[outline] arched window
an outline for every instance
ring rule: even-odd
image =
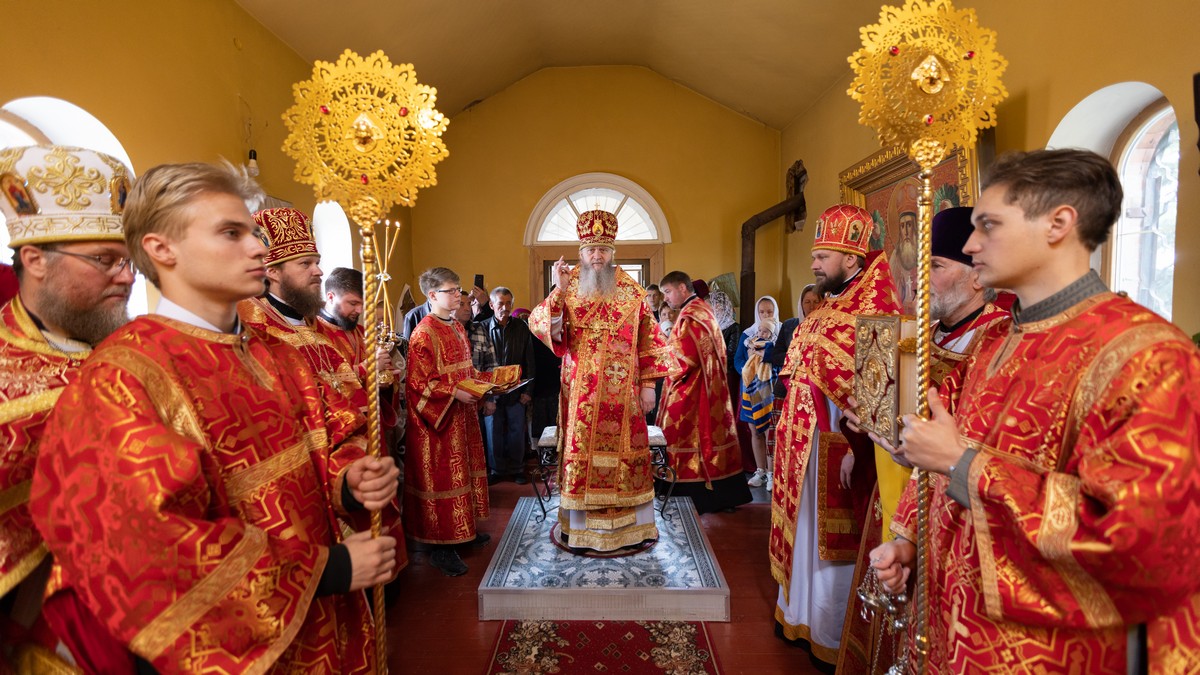
[[[135,178],[134,166],[127,153],[115,135],[99,120],[82,108],[64,100],[50,97],[28,97],[10,101],[0,108],[0,147],[11,147],[25,145],[54,144],[80,147],[106,153],[124,162]],[[135,278],[128,306],[129,314],[134,317],[148,312],[150,290],[143,275],[139,273]],[[13,252],[8,246],[9,234],[2,215],[0,215],[0,261],[11,265]]]
[[[317,248],[321,255],[321,266],[326,278],[336,267],[356,268],[357,257],[353,249],[349,221],[342,207],[335,201],[325,201],[316,205],[313,214],[313,233]]]
[[[1175,254],[1175,236],[1179,181],[1180,149],[1179,127],[1173,108],[1163,99],[1149,107],[1130,124],[1115,148],[1114,157],[1125,194],[1122,214],[1113,233],[1111,252],[1111,278],[1113,290],[1126,291],[1131,298],[1167,319],[1171,320]]]
[[[531,248],[531,288],[549,292],[549,266],[561,255],[574,262],[578,257],[578,239],[576,224],[579,214],[591,210],[605,210],[617,216],[619,249],[616,262],[640,284],[649,285],[663,274],[663,245],[672,241],[665,215],[655,199],[643,188],[629,179],[609,173],[586,173],[564,180],[547,192],[532,211],[526,227],[525,244]]]

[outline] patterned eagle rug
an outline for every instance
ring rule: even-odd
[[[677,621],[612,621],[506,620],[502,624],[487,675],[524,675],[590,673],[697,675],[719,675],[721,671],[704,623]]]

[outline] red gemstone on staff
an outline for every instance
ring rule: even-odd
[[[362,184],[366,185],[369,183],[369,179],[367,175],[366,174],[362,174],[360,178]]]
[[[320,105],[319,109],[322,114],[328,115],[330,112],[329,108],[325,105]]]
[[[897,46],[893,46],[889,48],[889,54],[893,56],[895,56],[899,54],[901,49]]]
[[[924,123],[927,125],[931,125],[934,121],[934,116],[930,114],[924,117]]]
[[[968,51],[964,56],[965,61],[966,60],[970,60],[975,56],[975,52],[973,51]]]
[[[410,110],[406,107],[401,107],[399,112],[402,117],[404,117],[408,115],[409,111]]]

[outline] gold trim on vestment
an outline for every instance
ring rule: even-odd
[[[775,610],[775,619],[784,637],[792,641],[803,640],[808,642],[814,656],[827,663],[833,664],[837,662],[839,649],[827,647],[814,642],[811,637],[810,627],[802,624],[794,625],[787,622],[785,618],[784,610],[776,603]]]
[[[636,508],[623,508],[617,513],[610,513],[609,509],[585,511],[585,527],[590,530],[615,530],[635,524],[637,520]]]
[[[968,466],[968,483],[970,507],[970,515],[975,531],[977,549],[979,553],[981,582],[985,603],[985,610],[990,618],[999,619],[1002,615],[1000,598],[998,588],[998,574],[986,511],[979,493],[979,483],[989,461],[995,461],[983,448],[977,448],[977,454]]]
[[[124,345],[116,345],[95,357],[98,363],[106,363],[131,374],[146,391],[147,397],[153,404],[160,419],[173,431],[208,449],[209,445],[192,402],[179,385],[161,365],[142,352]],[[120,398],[125,401],[134,397],[126,390]],[[109,382],[104,386],[117,386],[117,382]]]
[[[268,537],[264,530],[247,524],[242,538],[211,572],[198,581],[180,597],[153,618],[134,636],[129,645],[129,649],[151,662],[158,657],[215,605],[228,596],[246,577],[267,550]]]
[[[571,529],[569,522],[569,514],[560,507],[559,524],[561,533],[567,535],[567,544],[572,547],[579,548],[586,548],[604,552],[612,551],[627,546],[635,546],[649,539],[655,539],[659,536],[655,522],[633,525],[610,531],[598,531],[587,529]]]
[[[36,548],[32,550],[16,565],[7,573],[0,576],[0,598],[6,595],[32,573],[49,553],[43,541],[39,543]]]
[[[1097,629],[1123,625],[1121,615],[1102,585],[1089,575],[1078,562],[1071,551],[1071,542],[1079,527],[1080,478],[1062,473],[1051,473],[1046,475],[1043,515],[1037,538],[1037,547],[1044,557],[1049,560],[1076,600],[1090,628]]]
[[[15,420],[24,418],[36,413],[48,411],[53,408],[65,388],[60,386],[56,388],[7,401],[0,404],[0,424],[9,424]]]
[[[284,450],[245,468],[234,471],[224,477],[227,493],[231,501],[240,502],[248,499],[260,488],[273,482],[302,467],[308,466],[311,460],[311,454],[315,449],[324,447],[327,441],[326,430],[320,429],[306,432],[301,440]]]
[[[26,480],[0,492],[0,515],[20,505],[27,503],[30,497],[31,484],[31,480]]]
[[[463,496],[472,492],[471,480],[467,484],[461,487],[444,491],[421,491],[405,483],[405,493],[413,495],[422,500],[433,500],[448,499]],[[477,478],[482,476],[474,476]]]
[[[23,675],[84,675],[85,671],[65,661],[55,653],[38,644],[32,643],[26,643],[15,646],[13,652],[13,661],[17,672]]]
[[[1103,346],[1079,381],[1067,414],[1067,422],[1064,430],[1057,468],[1061,472],[1070,457],[1084,419],[1099,398],[1111,384],[1120,370],[1126,365],[1131,357],[1155,344],[1171,342],[1178,342],[1185,345],[1190,344],[1174,325],[1154,323],[1132,327]]]
[[[598,493],[594,490],[590,491],[585,497],[564,494],[560,494],[560,506],[572,510],[586,511],[599,508],[620,507],[634,507],[650,502],[655,498],[652,483],[643,491],[634,495],[622,497],[614,493]]]
[[[31,318],[18,295],[9,302],[13,308],[13,315],[18,327],[25,335],[20,335],[11,331],[4,323],[0,322],[0,342],[6,342],[24,350],[39,354],[81,361],[85,360],[91,353],[91,349],[84,350],[79,352],[65,352],[56,348],[47,341],[41,330]]]

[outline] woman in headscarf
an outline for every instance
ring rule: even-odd
[[[740,335],[734,361],[739,378],[742,403],[737,408],[741,410],[740,419],[749,425],[751,434],[751,445],[756,468],[748,483],[752,488],[768,485],[771,474],[767,456],[766,429],[769,423],[769,407],[764,412],[761,386],[755,373],[748,379],[743,373],[753,349],[757,350],[755,363],[770,363],[774,344],[779,338],[780,318],[777,301],[772,296],[761,296],[755,304],[755,322]],[[745,405],[748,384],[751,388],[752,406]],[[771,367],[772,378],[778,373],[778,369]],[[771,339],[765,339],[767,332]],[[767,387],[766,391],[770,392],[772,387]]]

